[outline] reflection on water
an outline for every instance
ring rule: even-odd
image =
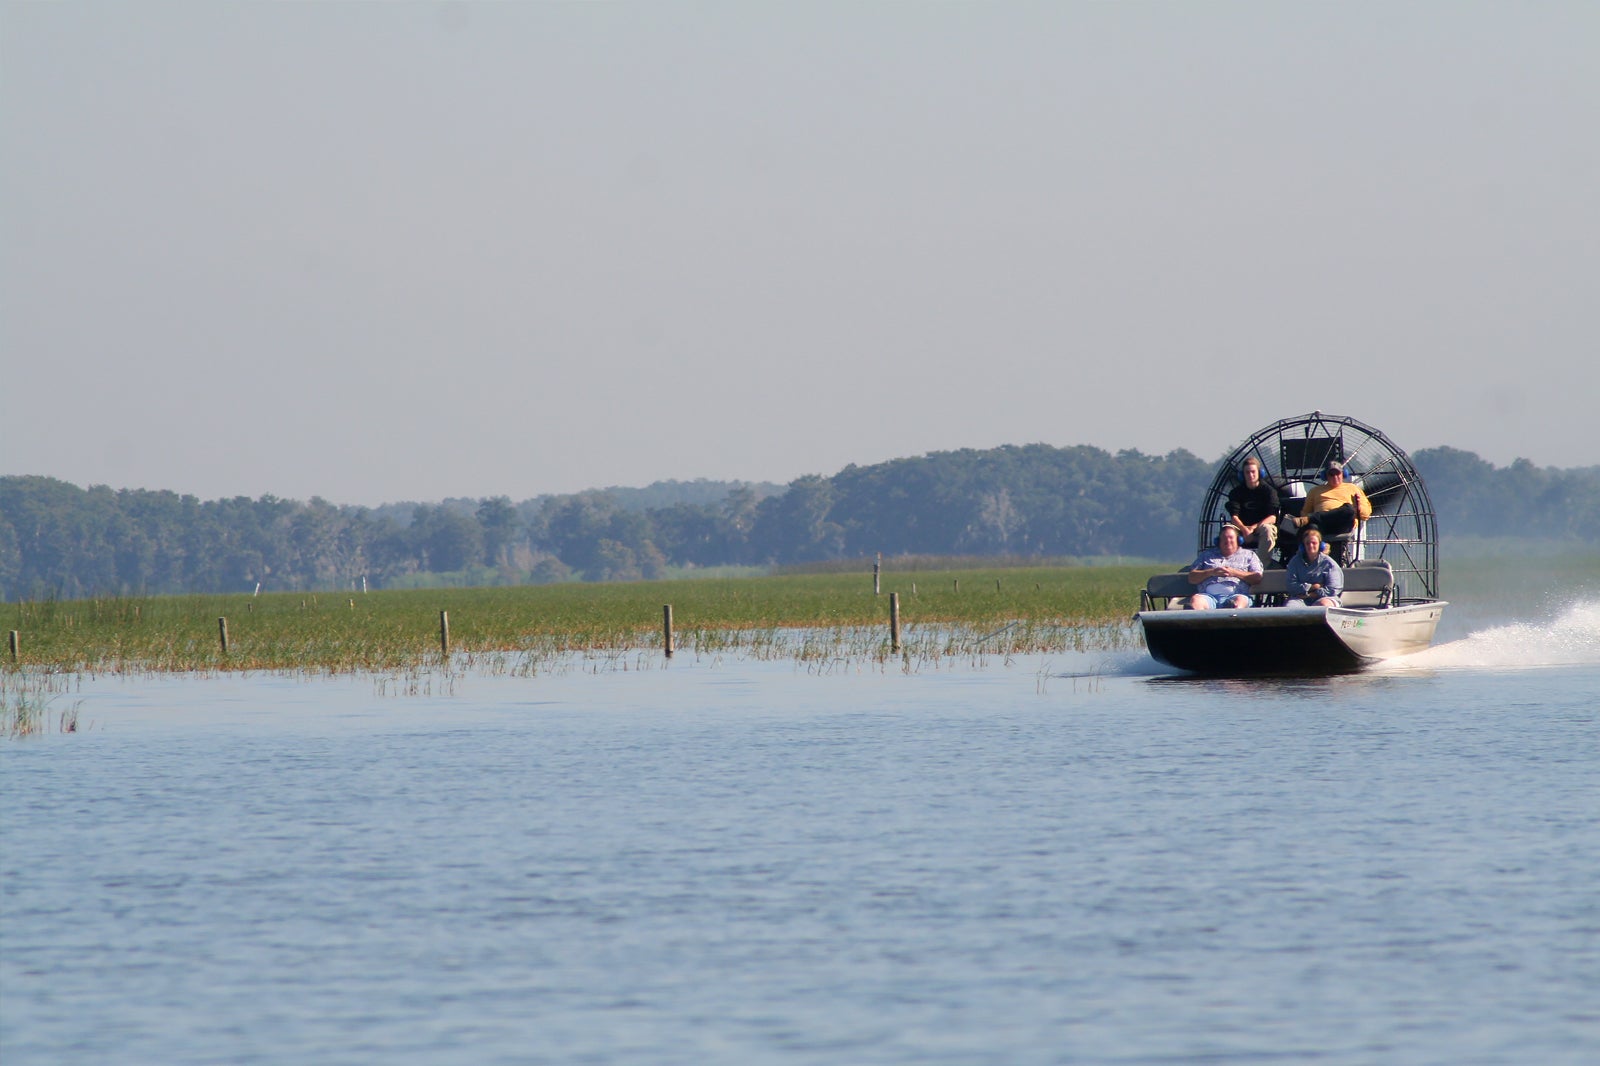
[[[1365,672],[1328,676],[1295,676],[1244,678],[1207,678],[1179,675],[1154,676],[1147,679],[1149,684],[1156,686],[1195,686],[1234,698],[1258,701],[1307,697],[1323,697],[1343,692],[1372,693],[1385,682],[1380,674]]]

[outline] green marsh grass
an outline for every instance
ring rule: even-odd
[[[742,655],[818,664],[840,659],[905,665],[957,656],[997,656],[1075,647],[1112,648],[1129,644],[1128,618],[1150,565],[1115,567],[1017,567],[885,572],[875,596],[870,573],[795,574],[644,582],[329,593],[105,598],[22,602],[0,606],[1,627],[21,634],[20,669],[69,672],[370,671],[413,677],[440,667],[439,612],[448,612],[452,664],[529,672],[557,668],[619,669],[656,664],[661,647],[662,605],[672,604],[678,656]],[[903,644],[899,653],[889,647],[888,619],[891,592],[899,594]],[[227,618],[229,651],[219,645],[218,618]]]

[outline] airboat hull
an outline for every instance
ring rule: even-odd
[[[1375,663],[1425,650],[1431,643],[1445,604],[1442,600],[1380,608],[1308,607],[1260,607],[1203,611],[1146,610],[1138,613],[1150,654],[1157,661],[1178,670],[1210,676],[1309,675],[1357,672]]]

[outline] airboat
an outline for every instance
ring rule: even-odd
[[[1279,561],[1254,588],[1256,607],[1199,611],[1183,609],[1194,590],[1185,572],[1153,575],[1142,590],[1138,616],[1151,657],[1174,669],[1211,676],[1308,675],[1355,672],[1382,661],[1429,648],[1446,603],[1438,594],[1438,543],[1436,517],[1424,483],[1405,453],[1379,431],[1352,418],[1312,413],[1279,421],[1255,433],[1222,460],[1203,500],[1198,521],[1198,548],[1212,545],[1228,518],[1224,505],[1245,460],[1253,456],[1261,463],[1262,474],[1279,492],[1282,513],[1297,514],[1329,461],[1338,460],[1372,504],[1372,516],[1343,538],[1345,592],[1338,607],[1286,605],[1286,574]],[[1285,559],[1295,545],[1282,545]]]

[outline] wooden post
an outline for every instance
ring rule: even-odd
[[[673,628],[672,605],[663,605],[663,643],[665,657],[669,659],[673,656],[675,648]]]
[[[898,593],[890,593],[890,627],[891,645],[892,651],[901,651],[900,621],[899,614],[899,600]]]
[[[881,569],[881,553],[878,553],[875,561],[873,570],[874,582],[874,595],[881,595],[881,581],[880,577]]]
[[[229,643],[226,617],[218,617],[218,622],[220,649],[223,655],[227,655],[229,648]]]
[[[11,658],[14,663],[19,661],[20,640],[18,631],[13,630],[9,632],[9,649]]]
[[[954,580],[954,592],[959,595],[959,577]]]
[[[996,587],[996,591],[998,594],[1001,590],[1001,581],[997,578],[995,583]]]
[[[448,614],[447,610],[440,610],[440,641],[441,653],[443,657],[448,658],[450,653],[449,640],[449,627]]]

